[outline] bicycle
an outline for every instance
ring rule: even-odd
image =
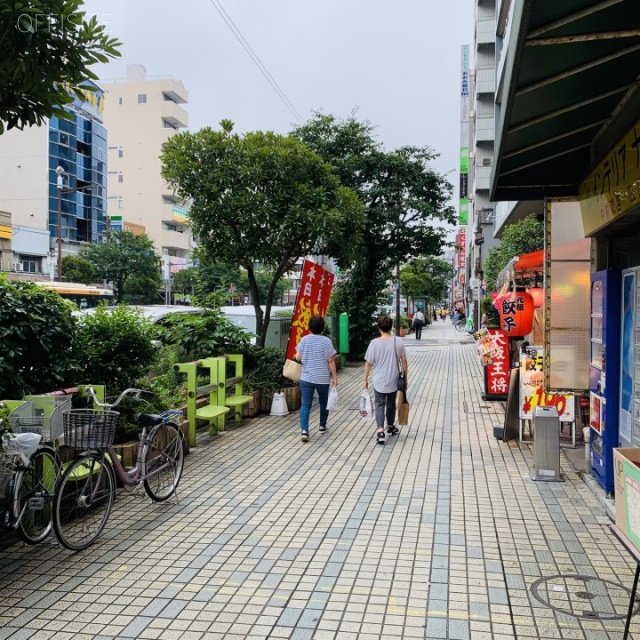
[[[113,441],[119,413],[113,410],[126,396],[140,400],[144,391],[137,389],[125,389],[113,403],[100,403],[94,389],[89,385],[86,390],[93,400],[95,409],[77,409],[65,412],[63,421],[65,444],[81,451],[69,464],[56,485],[53,507],[53,528],[60,543],[69,550],[78,551],[87,548],[99,537],[107,523],[116,495],[116,476],[126,489],[134,491],[143,486],[147,494],[153,501],[163,502],[175,494],[181,477],[184,463],[184,447],[182,430],[170,419],[182,412],[169,410],[157,415],[140,413],[135,420],[142,429],[139,438],[136,465],[128,471],[124,469],[113,447]]]
[[[467,331],[466,324],[466,320],[460,319],[453,321],[453,325],[455,329],[459,332],[463,332]]]
[[[52,504],[56,481],[59,475],[61,466],[59,457],[52,447],[40,445],[41,435],[32,433],[12,433],[0,424],[0,431],[2,438],[2,447],[0,447],[0,495],[5,495],[5,507],[2,513],[2,527],[16,530],[24,542],[33,545],[40,543],[48,536],[52,527]]]

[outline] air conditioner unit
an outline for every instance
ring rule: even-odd
[[[21,263],[17,263],[14,265],[16,273],[17,272],[22,272],[23,270],[23,266]]]
[[[491,166],[492,164],[492,158],[490,157],[484,157],[486,158],[482,158],[482,166]]]

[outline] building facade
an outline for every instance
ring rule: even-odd
[[[103,92],[94,86],[94,90],[85,92],[66,108],[68,119],[53,117],[43,126],[9,130],[0,137],[0,208],[10,215],[11,258],[6,257],[9,252],[3,251],[1,270],[35,279],[53,277],[60,247],[63,256],[77,254],[83,245],[101,241],[106,227],[106,131],[101,120],[105,99]]]
[[[168,76],[148,76],[143,65],[128,65],[126,78],[101,82],[107,96],[105,112],[105,125],[109,132],[108,159],[108,211],[110,228],[114,230],[143,228],[171,273],[187,266],[192,248],[192,240],[188,224],[188,211],[174,195],[161,176],[161,153],[164,142],[188,125],[188,115],[183,106],[188,102],[188,93],[180,81]]]

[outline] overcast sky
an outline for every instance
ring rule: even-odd
[[[142,64],[150,75],[170,75],[182,81],[189,94],[190,130],[217,125],[222,118],[232,119],[238,131],[271,130],[285,134],[297,123],[296,118],[259,70],[219,13],[223,9],[304,122],[317,109],[344,118],[357,108],[357,117],[374,125],[379,139],[389,151],[403,145],[429,146],[441,156],[432,165],[442,174],[458,166],[460,126],[460,45],[472,43],[474,0],[228,0],[85,0],[85,9],[106,25],[110,35],[123,41],[122,58],[96,69],[101,78],[125,77],[127,64]],[[449,175],[452,183],[458,182],[455,173]]]

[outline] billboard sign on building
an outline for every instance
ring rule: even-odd
[[[463,225],[468,224],[468,177],[469,169],[468,165],[469,159],[469,106],[470,102],[469,89],[469,45],[463,45],[461,49],[461,111],[460,144],[460,174],[459,213],[458,224]]]

